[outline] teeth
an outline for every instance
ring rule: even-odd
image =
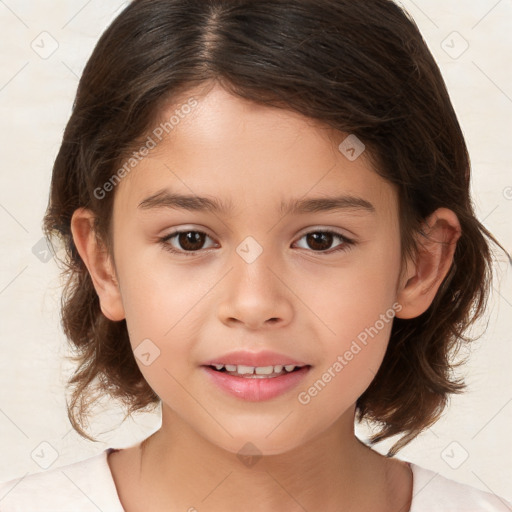
[[[241,375],[249,375],[253,374],[260,375],[269,375],[282,373],[283,369],[287,372],[292,372],[296,367],[296,365],[280,365],[261,367],[256,367],[241,365],[228,365],[216,364],[212,365],[218,370],[225,368],[227,372],[237,373]],[[302,368],[299,365],[298,368]]]
[[[237,373],[244,375],[245,374],[253,374],[254,372],[255,367],[246,366],[240,365],[239,364],[236,368]]]
[[[273,366],[268,366],[266,367],[255,367],[255,373],[258,375],[269,375],[273,373],[280,373],[278,372],[282,370],[282,366],[280,370],[275,370]]]

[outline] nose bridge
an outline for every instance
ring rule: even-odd
[[[254,237],[249,235],[236,247],[234,253],[230,259],[229,265],[232,269],[226,283],[225,293],[222,298],[219,313],[222,321],[236,320],[253,327],[261,325],[268,321],[289,320],[291,313],[291,307],[284,286],[278,277],[279,272],[276,266],[275,252],[272,248],[266,247]]]
[[[249,294],[254,293],[271,293],[271,289],[275,288],[275,276],[271,270],[272,264],[276,262],[275,253],[268,243],[269,237],[264,239],[260,236],[258,241],[253,235],[248,235],[236,248],[232,259],[233,271],[233,282],[244,288],[242,292]]]

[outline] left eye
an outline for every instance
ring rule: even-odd
[[[305,238],[307,242],[310,246],[319,250],[313,252],[325,252],[331,245],[334,239],[341,240],[341,243],[333,250],[328,253],[330,253],[349,249],[354,243],[354,241],[334,231],[312,231],[302,236],[299,240]]]
[[[185,230],[172,233],[160,239],[165,249],[172,253],[190,256],[202,249],[205,238],[211,238],[204,232],[192,230]],[[334,231],[320,231],[312,231],[303,235],[299,240],[306,239],[306,243],[312,247],[314,252],[326,252],[330,247],[336,238],[342,242],[328,253],[347,250],[356,243],[354,241]],[[175,238],[181,248],[177,249],[169,242]]]

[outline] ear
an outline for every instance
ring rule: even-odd
[[[74,211],[71,221],[71,231],[75,245],[81,257],[89,272],[94,286],[99,298],[101,309],[104,315],[111,320],[115,321],[119,321],[125,318],[124,308],[122,303],[119,285],[111,259],[105,246],[100,243],[93,228],[94,215],[89,209],[81,208]]]
[[[395,315],[399,318],[408,319],[417,317],[426,311],[433,301],[442,282],[450,270],[457,242],[461,235],[461,228],[456,214],[451,210],[444,208],[439,208],[427,218],[422,228],[426,236],[418,235],[418,254],[415,261],[407,261],[406,269],[399,285],[397,299],[403,308]]]

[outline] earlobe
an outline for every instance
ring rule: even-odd
[[[124,320],[125,316],[119,285],[111,259],[104,245],[99,242],[93,227],[94,215],[89,209],[81,208],[74,211],[71,221],[71,231],[76,248],[88,270],[100,302],[101,309],[104,315],[111,320],[116,321]]]
[[[456,214],[451,210],[444,208],[439,208],[427,218],[423,226],[423,230],[426,236],[419,234],[417,239],[418,243],[418,253],[415,261],[408,260],[406,270],[398,290],[397,301],[402,305],[402,309],[395,315],[399,318],[408,319],[417,317],[426,311],[432,303],[441,284],[448,273],[452,265],[457,242],[461,235],[461,228]]]

